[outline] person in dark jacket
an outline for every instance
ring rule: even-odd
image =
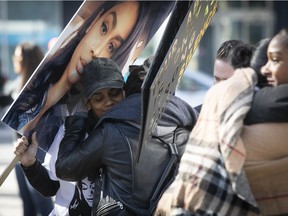
[[[84,141],[82,141],[86,132],[84,128],[87,118],[80,116],[71,116],[65,119],[65,124],[66,132],[61,142],[56,163],[56,173],[59,178],[69,181],[76,181],[84,178],[88,176],[95,178],[95,185],[100,185],[101,191],[94,190],[94,197],[92,211],[92,215],[103,215],[110,208],[109,215],[149,215],[150,201],[163,171],[163,167],[166,167],[170,157],[169,149],[161,142],[157,139],[152,137],[149,143],[153,143],[140,156],[139,164],[136,159],[139,144],[138,140],[140,132],[141,114],[141,86],[147,71],[145,65],[149,67],[151,59],[147,59],[143,65],[131,71],[125,88],[126,92],[126,99],[120,102],[105,114],[97,123],[94,129]],[[155,134],[169,142],[175,143],[179,149],[179,154],[183,153],[187,141],[190,133],[197,119],[197,115],[193,108],[189,106],[186,102],[172,95],[168,102]],[[101,174],[99,179],[98,177],[99,168]]]
[[[55,162],[57,158],[60,141],[63,137],[64,133],[64,128],[62,125],[56,135],[53,142],[45,156],[45,160],[43,164],[35,157],[35,152],[37,149],[38,144],[35,133],[32,135],[32,143],[27,149],[27,137],[22,137],[16,148],[16,153],[22,155],[20,160],[22,169],[30,182],[43,196],[55,196],[55,204],[51,215],[73,215],[77,216],[82,215],[90,215],[93,198],[94,186],[94,181],[87,178],[81,180],[76,183],[74,182],[63,181],[56,177],[55,170]],[[92,130],[98,119],[113,106],[124,98],[124,93],[123,89],[124,85],[124,79],[118,66],[113,60],[105,58],[96,58],[85,66],[84,71],[79,88],[83,87],[81,91],[84,97],[84,103],[87,105],[89,120],[85,126],[87,134]]]

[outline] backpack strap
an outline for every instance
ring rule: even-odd
[[[175,142],[176,136],[176,132],[177,128],[176,128],[173,133],[173,142],[171,143],[167,142],[164,140],[157,136],[153,136],[151,137],[157,139],[168,146],[170,151],[171,155],[170,159],[158,183],[154,193],[150,201],[149,215],[153,215],[154,212],[157,206],[159,200],[164,192],[172,182],[173,182],[176,175],[177,169],[176,169],[179,164],[180,158],[179,152],[177,146]]]
[[[159,200],[164,192],[174,180],[177,171],[177,167],[179,164],[180,159],[180,155],[177,146],[175,142],[176,138],[176,134],[177,128],[173,131],[173,138],[172,143],[168,142],[157,136],[153,135],[152,138],[157,139],[164,144],[167,145],[171,155],[170,159],[165,168],[154,192],[151,198],[150,202],[150,206],[148,210],[149,215],[153,215],[154,212],[157,206]],[[134,189],[134,182],[135,184],[134,177],[135,172],[134,169],[135,169],[133,157],[132,147],[130,142],[128,138],[122,128],[116,123],[115,124],[115,125],[122,135],[123,137],[126,141],[129,147],[132,164],[132,186]]]
[[[130,141],[123,130],[118,124],[119,123],[115,123],[115,125],[122,135],[124,139],[125,139],[127,143],[129,148],[130,154],[132,165],[132,186],[134,192],[135,184],[135,177],[134,179],[135,174],[135,170],[133,154],[131,142]],[[147,215],[147,210],[143,209],[137,208],[137,215]],[[132,215],[136,214],[135,213],[133,214],[128,207],[129,206],[123,206],[125,207],[127,212],[128,212]],[[134,124],[130,124],[132,123],[130,122],[125,121],[125,123],[127,123],[139,129],[140,127]]]
[[[134,188],[134,171],[135,173],[134,169],[135,171],[134,164],[134,160],[133,155],[132,146],[129,139],[128,138],[124,132],[121,128],[116,122],[115,125],[122,135],[128,145],[130,153],[131,162],[132,166],[132,188]]]

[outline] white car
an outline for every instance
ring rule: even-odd
[[[197,106],[203,103],[204,97],[207,91],[213,84],[213,77],[203,72],[199,71],[190,71],[186,70],[183,75],[179,83],[175,92],[175,95],[179,97],[185,101],[193,107]]]

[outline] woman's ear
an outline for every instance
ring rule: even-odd
[[[102,9],[97,15],[92,22],[88,28],[87,28],[85,33],[87,34],[94,25],[99,19],[101,17],[104,10]]]

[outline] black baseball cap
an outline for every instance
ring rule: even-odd
[[[89,63],[84,67],[83,76],[80,81],[83,87],[83,92],[85,99],[85,101],[89,100],[98,90],[105,88],[123,88],[124,84],[124,79],[120,70],[120,69],[116,63],[112,60],[108,58],[95,58]]]

